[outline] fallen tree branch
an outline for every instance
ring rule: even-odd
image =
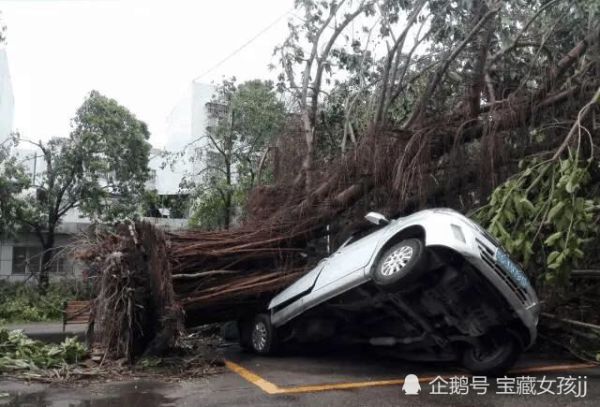
[[[600,87],[599,87],[592,98],[579,112],[577,116],[577,119],[571,128],[568,134],[561,145],[556,151],[551,160],[557,160],[568,146],[571,140],[576,133],[580,131],[582,126],[581,124],[591,110],[594,105],[600,104]]]
[[[600,325],[597,325],[589,323],[574,320],[565,318],[561,318],[553,314],[543,312],[540,314],[544,317],[563,323],[585,328],[592,329],[596,331],[600,331]]]

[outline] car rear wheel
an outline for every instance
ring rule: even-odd
[[[402,241],[392,246],[380,257],[373,273],[373,280],[376,285],[387,291],[396,291],[406,286],[406,284],[417,279],[421,272],[426,271],[427,261],[426,251],[423,244],[420,239],[412,238]]]
[[[520,346],[516,339],[510,334],[496,334],[484,338],[476,345],[472,345],[466,348],[462,356],[462,365],[471,372],[475,374],[495,376],[503,374],[514,365],[521,352]]]
[[[273,327],[267,314],[257,314],[254,318],[250,327],[249,335],[244,338],[249,338],[249,346],[252,351],[258,354],[265,355],[274,353],[276,351],[278,343],[275,327]]]

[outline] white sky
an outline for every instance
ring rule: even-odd
[[[15,127],[26,138],[36,140],[68,135],[70,128],[70,120],[90,90],[95,89],[121,103],[149,125],[152,143],[158,147],[164,146],[166,118],[194,78],[206,71],[268,26],[293,7],[293,0],[0,0],[1,20],[7,27],[7,51],[15,98]],[[274,79],[276,73],[267,70],[274,46],[283,41],[287,31],[287,16],[221,66],[200,80],[206,82],[233,75],[242,80],[258,78]]]

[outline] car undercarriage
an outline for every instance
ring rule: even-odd
[[[465,345],[478,343],[487,340],[491,336],[507,334],[507,326],[511,334],[517,338],[521,346],[527,342],[525,329],[511,312],[505,301],[475,269],[459,255],[449,252],[443,248],[429,249],[432,260],[429,269],[416,280],[397,292],[385,292],[372,283],[364,284],[305,312],[279,329],[279,338],[282,343],[305,343],[325,341],[335,344],[367,344],[375,346],[397,347],[414,357],[416,352],[420,352],[419,358],[448,359],[458,359]]]
[[[240,322],[240,345],[260,354],[270,354],[283,345],[322,343],[308,348],[319,348],[325,344],[361,344],[387,348],[413,358],[435,360],[457,360],[474,374],[500,374],[512,366],[521,352],[535,342],[539,305],[536,294],[521,267],[513,261],[495,239],[473,221],[454,211],[445,209],[431,209],[390,221],[380,214],[368,213],[366,219],[381,227],[371,233],[344,245],[271,300],[266,311],[244,317]]]

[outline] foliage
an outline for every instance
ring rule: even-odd
[[[22,210],[24,203],[19,197],[22,191],[28,187],[30,178],[26,176],[24,169],[19,163],[16,157],[11,155],[11,150],[15,141],[13,138],[6,140],[0,144],[0,237],[14,234],[18,225],[17,218],[17,214]]]
[[[217,188],[224,188],[221,186],[213,185],[214,189],[202,190],[197,190],[192,205],[192,209],[189,224],[193,226],[201,227],[206,230],[214,230],[223,227],[223,210],[224,202],[223,197],[215,189]],[[232,205],[236,205],[233,201]]]
[[[187,194],[163,195],[159,195],[156,190],[145,190],[142,196],[140,212],[144,215],[142,216],[153,217],[163,217],[159,209],[164,208],[168,209],[171,218],[186,218],[189,207],[189,199]]]
[[[501,185],[492,193],[489,204],[476,215],[482,223],[487,226],[491,234],[498,237],[508,251],[523,263],[526,269],[535,269],[542,283],[549,283],[556,286],[565,286],[571,269],[578,266],[586,257],[585,253],[592,249],[591,242],[599,242],[600,236],[597,226],[599,218],[600,199],[596,190],[589,187],[590,173],[598,166],[597,162],[580,160],[576,154],[570,154],[567,159],[543,161],[536,160],[521,163],[522,171]]]
[[[599,2],[555,0],[521,0],[517,2],[473,0],[429,0],[325,1],[299,0],[295,2],[296,13],[304,18],[290,18],[288,35],[275,52],[281,62],[277,88],[288,94],[296,103],[299,113],[307,112],[308,120],[304,124],[308,144],[315,146],[307,154],[329,156],[334,143],[343,150],[367,132],[370,124],[404,126],[415,123],[417,117],[463,110],[470,115],[478,114],[480,105],[503,99],[508,93],[540,88],[544,81],[548,66],[555,63],[558,55],[563,55],[595,28],[600,9]],[[579,75],[590,67],[581,65]]]
[[[148,161],[151,147],[148,142],[149,132],[145,123],[139,120],[128,110],[113,99],[108,98],[93,90],[77,112],[73,121],[74,129],[70,136],[71,146],[67,157],[77,178],[73,180],[75,196],[69,198],[77,203],[86,215],[106,221],[111,221],[135,214],[139,197],[145,189],[145,184],[149,177]]]
[[[56,229],[67,212],[76,207],[84,214],[95,220],[111,221],[135,215],[149,175],[148,165],[150,148],[148,128],[124,107],[96,91],[92,91],[77,112],[73,120],[73,130],[68,138],[53,138],[48,143],[24,141],[36,147],[45,169],[36,179],[35,185],[31,185],[27,196],[23,197],[12,221],[27,227],[37,234],[43,250],[40,286],[43,290],[48,285],[48,270],[53,254]]]
[[[55,368],[61,368],[67,365],[77,363],[85,357],[87,353],[85,346],[75,337],[67,338],[60,344],[45,344],[39,341],[33,340],[18,330],[10,331],[4,329],[0,329],[0,372],[10,372],[22,370],[31,370]]]
[[[64,302],[74,299],[82,299],[89,298],[91,289],[76,281],[65,280],[58,282],[52,282],[49,286],[45,294],[41,294],[32,284],[17,282],[8,282],[4,281],[0,282],[0,323],[23,322],[32,322],[58,320],[62,318],[62,311]]]
[[[263,181],[268,172],[261,168],[263,158],[274,139],[280,133],[285,117],[284,105],[278,100],[272,83],[255,80],[236,85],[235,79],[223,81],[217,88],[211,106],[210,120],[215,124],[206,129],[207,142],[204,147],[199,149],[199,155],[194,159],[203,161],[202,165],[203,169],[198,176],[191,211],[191,224],[207,229],[228,228],[235,216],[237,210],[243,206],[247,192],[253,187]]]

